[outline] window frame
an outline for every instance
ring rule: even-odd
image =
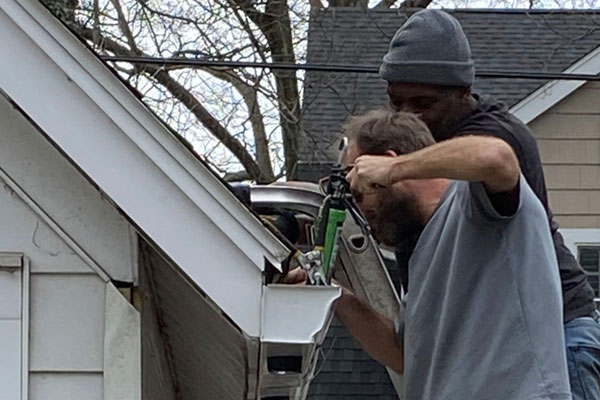
[[[13,323],[12,327],[7,325],[3,327],[0,336],[5,337],[9,337],[11,329],[14,334],[15,322],[19,325],[19,337],[17,340],[13,335],[13,339],[20,344],[20,354],[17,366],[11,364],[10,362],[0,363],[0,371],[5,370],[9,375],[14,367],[19,369],[18,374],[21,379],[17,382],[11,382],[6,389],[11,395],[19,393],[19,399],[25,400],[28,399],[29,355],[29,282],[30,269],[29,264],[29,260],[24,254],[17,252],[0,251],[0,271],[2,275],[0,278],[4,280],[5,288],[11,288],[17,292],[20,302],[17,307],[19,309],[18,313],[10,312],[7,307],[12,306],[9,304],[0,304],[0,310],[6,315],[12,315],[1,319]],[[18,274],[18,278],[16,282],[10,282],[15,281],[14,274]]]

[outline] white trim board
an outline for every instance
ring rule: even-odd
[[[8,398],[18,400],[27,400],[28,372],[28,360],[29,342],[28,337],[29,317],[29,265],[23,254],[14,252],[0,252],[0,351],[2,355],[0,362],[0,382],[2,386],[2,394]]]
[[[104,383],[104,400],[116,399],[141,400],[141,365],[141,325],[140,314],[125,298],[113,284],[110,282],[106,284],[105,306],[104,359],[103,379]]]
[[[511,108],[511,112],[524,123],[528,124],[563,99],[586,83],[586,81],[575,81],[553,80],[540,88]],[[598,47],[571,66],[563,71],[563,73],[596,75],[600,73],[600,47]]]
[[[96,273],[103,281],[110,282],[110,276],[88,253],[83,250],[75,240],[69,235],[32,199],[23,191],[21,187],[8,176],[0,166],[0,183],[5,185],[18,196],[21,201],[26,205],[62,240],[70,247],[72,251],[86,263],[90,270]]]

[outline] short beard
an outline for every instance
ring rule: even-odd
[[[439,142],[453,138],[456,134],[455,129],[459,123],[464,119],[464,116],[453,115],[453,116],[448,115],[440,122],[438,127],[429,127],[432,134],[436,142]]]
[[[414,195],[396,191],[392,193],[390,188],[383,197],[377,211],[366,214],[372,227],[374,237],[380,242],[388,246],[395,246],[412,236],[422,231],[423,227],[423,219],[421,214],[417,207],[416,197]]]
[[[442,120],[435,124],[436,126],[428,126],[436,142],[439,142],[453,138],[456,134],[456,129],[460,123],[462,121],[470,115],[471,115],[476,105],[470,99],[475,100],[471,97],[468,99],[453,99],[451,104],[448,104],[446,112]]]

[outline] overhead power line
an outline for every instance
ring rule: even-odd
[[[146,64],[180,66],[184,66],[192,68],[210,67],[217,68],[264,68],[284,70],[299,70],[325,72],[367,73],[376,74],[380,68],[376,66],[303,63],[305,64],[277,63],[247,62],[233,61],[219,61],[198,59],[182,58],[164,58],[142,57],[116,56],[103,56],[102,59],[106,61],[117,62],[124,62],[141,65]],[[532,71],[511,70],[482,69],[476,71],[476,76],[482,78],[501,78],[524,79],[557,80],[600,81],[600,76],[587,74],[556,73]]]

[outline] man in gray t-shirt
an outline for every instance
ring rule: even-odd
[[[412,114],[375,111],[351,120],[344,128],[351,142],[346,161],[355,166],[348,176],[355,198],[372,226],[374,236],[382,243],[391,245],[418,230],[423,230],[410,261],[411,290],[407,296],[404,318],[396,327],[346,290],[337,304],[336,314],[355,337],[373,357],[404,375],[404,400],[443,400],[501,400],[570,399],[563,331],[561,289],[553,246],[544,208],[520,174],[517,158],[509,145],[499,138],[475,136],[462,137],[435,144],[426,127]]]

